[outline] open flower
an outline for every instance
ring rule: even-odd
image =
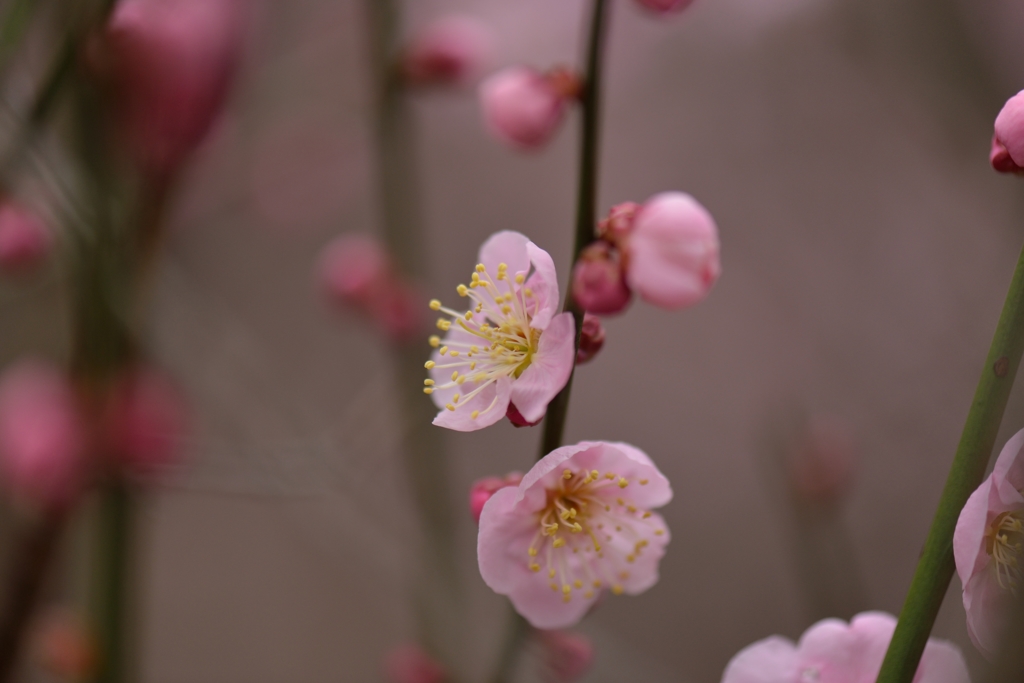
[[[583,442],[559,448],[544,457],[526,474],[519,486],[499,489],[483,507],[478,538],[478,561],[483,580],[497,593],[507,595],[517,611],[535,627],[543,629],[565,628],[579,621],[606,587],[616,594],[640,594],[658,581],[658,565],[670,538],[663,518],[650,510],[667,504],[673,495],[669,483],[645,453],[625,443]]]
[[[987,656],[992,656],[999,645],[1010,596],[1018,593],[1022,576],[1021,563],[1024,559],[1024,466],[1024,429],[1011,438],[1000,453],[992,473],[971,496],[961,512],[954,535],[954,552],[957,570],[963,585],[963,601],[967,616],[968,633],[976,646]]]
[[[458,285],[459,296],[469,299],[469,309],[462,313],[445,307],[436,299],[429,306],[449,317],[437,320],[438,329],[447,332],[445,337],[432,336],[429,343],[437,349],[425,366],[430,374],[423,389],[441,409],[433,424],[460,431],[472,431],[489,426],[504,417],[512,403],[527,424],[536,422],[544,416],[548,404],[565,385],[573,369],[575,328],[571,313],[557,314],[559,293],[555,269],[550,256],[517,231],[498,232],[484,243],[469,285]]]
[[[750,645],[732,658],[723,674],[722,683],[874,683],[896,626],[896,618],[884,612],[865,612],[854,617],[849,624],[837,619],[825,619],[811,626],[795,644],[785,637],[773,636]],[[969,676],[961,652],[952,644],[931,638],[926,646],[913,683],[969,683]]]

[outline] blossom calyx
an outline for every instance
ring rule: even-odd
[[[574,266],[572,284],[572,293],[576,302],[584,311],[597,315],[610,315],[622,312],[630,304],[631,292],[627,285],[620,252],[607,242],[599,241],[593,243],[585,248]]]
[[[605,331],[599,317],[588,312],[584,316],[582,324],[579,345],[576,358],[577,364],[587,363],[595,357],[603,347],[605,340]]]

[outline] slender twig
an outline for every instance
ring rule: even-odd
[[[1022,250],[1006,299],[952,466],[897,626],[878,677],[878,683],[911,683],[955,569],[952,544],[954,530],[960,513],[970,495],[983,480],[1024,348],[1024,252]]]

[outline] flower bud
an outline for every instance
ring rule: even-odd
[[[204,138],[221,110],[235,73],[242,42],[242,3],[237,0],[125,0],[117,4],[95,48],[93,64],[98,76],[108,83],[114,99],[114,113],[130,154],[145,172],[160,175],[175,170]]]
[[[607,217],[598,223],[597,234],[599,238],[613,244],[618,244],[627,237],[633,229],[634,221],[640,205],[634,202],[623,202],[611,208]]]
[[[576,357],[576,364],[583,364],[593,359],[602,348],[605,340],[605,331],[601,322],[600,318],[588,312],[584,316],[581,328],[580,342]]]
[[[414,338],[419,339],[419,335],[424,326],[423,301],[417,290],[396,277],[386,281],[370,305],[369,313],[372,319],[377,325],[393,342],[405,343]]]
[[[990,156],[990,161],[994,169],[1000,172],[1020,173],[1024,164],[1024,90],[1008,100],[996,118],[994,126],[994,134]]]
[[[380,288],[384,282],[392,276],[392,270],[388,254],[378,240],[365,235],[347,234],[336,238],[323,249],[319,262],[319,278],[327,294],[338,302],[355,307],[368,307],[376,295],[376,290]]]
[[[444,683],[447,679],[447,675],[443,667],[419,646],[415,644],[406,644],[396,648],[390,652],[385,663],[385,671],[387,680],[391,683]]]
[[[589,671],[593,663],[594,657],[594,649],[589,639],[584,635],[567,631],[550,630],[537,632],[543,648],[544,660],[547,668],[551,675],[551,680],[560,683],[571,683],[579,679]]]
[[[628,242],[626,278],[629,287],[650,303],[664,308],[675,309],[691,306],[702,300],[708,293],[720,274],[719,247],[717,228],[708,211],[689,195],[677,192],[666,192],[652,197],[639,210]]]
[[[79,416],[74,393],[63,372],[42,361],[28,360],[19,363],[5,371],[0,380],[0,471],[5,485],[16,497],[45,508],[61,507],[71,502],[80,488],[84,467],[85,437]]]
[[[4,201],[0,206],[0,270],[14,271],[27,269],[36,265],[49,254],[52,244],[52,239],[48,228],[39,216],[24,207],[9,201]]]
[[[640,5],[656,13],[664,14],[683,11],[693,3],[693,0],[638,0]]]
[[[596,242],[584,249],[574,267],[572,277],[572,293],[577,304],[586,312],[601,315],[610,315],[619,313],[627,307],[631,299],[631,292],[626,283],[619,251],[605,242]]]
[[[566,91],[564,79],[560,76],[553,79],[527,67],[511,67],[494,74],[480,85],[480,95],[482,111],[486,127],[498,139],[514,147],[525,149],[539,148],[548,142],[563,120],[565,112]]]
[[[138,368],[127,373],[114,385],[105,424],[106,444],[111,455],[134,476],[149,477],[169,468],[179,461],[182,449],[182,438],[187,430],[187,412],[178,390],[168,378],[152,368]]]
[[[496,477],[489,477],[477,480],[472,484],[469,497],[470,510],[475,522],[479,522],[480,515],[486,502],[500,489],[510,486],[518,486],[524,476],[519,472],[512,472],[502,478]]]
[[[54,609],[41,618],[32,635],[32,651],[34,658],[42,669],[59,680],[71,683],[83,683],[93,678],[98,661],[98,654],[95,640],[87,630],[81,618],[69,609]]]
[[[793,492],[804,501],[818,505],[835,503],[847,492],[852,481],[856,462],[856,451],[848,425],[844,422],[835,418],[817,416],[807,424],[790,453],[787,464],[789,477]]]
[[[411,41],[405,53],[402,66],[407,81],[414,85],[465,85],[481,72],[492,51],[493,37],[488,29],[478,21],[465,16],[449,16],[433,22],[422,29]]]

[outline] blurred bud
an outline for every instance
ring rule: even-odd
[[[660,14],[664,14],[683,11],[692,4],[694,0],[638,0],[639,4],[652,11]]]
[[[584,316],[581,328],[580,342],[576,357],[576,364],[582,364],[588,362],[594,358],[603,347],[605,340],[605,331],[601,322],[600,318],[588,312]]]
[[[535,421],[531,422],[526,420],[514,403],[510,402],[506,411],[506,416],[515,427],[531,427],[537,425],[542,421],[543,417]]]
[[[402,66],[407,81],[414,85],[465,85],[482,71],[492,52],[494,39],[488,28],[478,21],[465,16],[452,15],[430,23],[413,37],[405,53]]]
[[[633,228],[634,221],[640,205],[634,202],[623,202],[612,207],[607,217],[598,223],[597,234],[599,238],[614,244],[618,244],[629,235]]]
[[[814,504],[828,504],[837,502],[848,490],[853,478],[856,461],[856,450],[849,426],[843,421],[834,417],[818,416],[809,421],[789,454],[787,463],[789,478],[793,491],[799,498]]]
[[[994,134],[990,156],[990,162],[995,170],[1006,173],[1021,173],[1024,166],[1024,90],[1008,100],[996,118],[994,126]]]
[[[30,268],[36,265],[48,255],[53,244],[49,229],[39,216],[21,205],[5,200],[0,206],[0,270],[16,271]]]
[[[415,289],[395,277],[388,280],[378,294],[377,298],[371,302],[369,312],[372,319],[388,337],[397,342],[408,342],[414,338],[418,339],[424,325],[423,306],[422,298]]]
[[[544,661],[554,683],[571,683],[579,679],[589,671],[593,663],[594,657],[594,649],[589,639],[581,634],[565,631],[551,631],[537,631],[543,650]]]
[[[605,242],[595,242],[584,249],[574,267],[572,275],[572,293],[577,304],[586,312],[601,315],[610,315],[619,313],[627,307],[631,299],[631,292],[626,283],[619,251]]]
[[[551,138],[564,118],[566,100],[573,88],[571,80],[565,71],[557,71],[548,76],[527,67],[511,67],[494,74],[480,85],[480,95],[483,117],[488,130],[500,140],[514,147],[525,149],[534,149],[545,145]]]
[[[676,309],[691,306],[705,298],[720,274],[718,229],[708,211],[689,195],[678,192],[665,192],[650,198],[640,209],[635,219],[632,233],[629,237],[626,258],[626,273],[628,286],[647,301],[663,308]]]
[[[109,85],[115,101],[115,115],[131,155],[146,173],[161,175],[174,171],[202,141],[221,110],[235,73],[242,45],[243,3],[239,0],[122,0],[116,6],[91,56],[96,73]]]
[[[390,652],[385,663],[385,672],[389,683],[444,683],[447,679],[447,675],[443,667],[419,646],[415,644],[406,644],[396,648]]]
[[[82,482],[84,462],[85,438],[79,416],[74,392],[61,370],[41,361],[25,360],[6,370],[0,378],[0,467],[5,485],[16,497],[46,508],[60,507],[71,502],[77,493]]]
[[[105,424],[106,443],[111,454],[135,476],[151,477],[177,464],[182,453],[182,439],[187,430],[187,413],[184,401],[176,387],[169,378],[151,367],[141,367],[128,372],[114,385]]]
[[[42,669],[59,680],[71,683],[84,683],[93,678],[98,660],[98,655],[95,641],[87,631],[80,617],[69,609],[53,609],[41,618],[35,628],[32,639],[32,651],[34,658]]]
[[[502,478],[496,477],[489,477],[477,480],[471,485],[469,499],[470,510],[475,522],[479,522],[480,516],[485,503],[500,489],[511,486],[518,486],[522,480],[523,476],[521,472],[512,472]]]

